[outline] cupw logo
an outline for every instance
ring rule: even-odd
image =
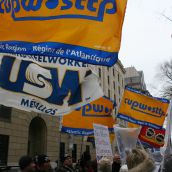
[[[91,20],[95,20],[101,22],[103,21],[105,13],[106,14],[115,14],[117,10],[116,4],[116,0],[0,0],[0,14],[10,13],[13,20],[18,21],[39,20],[47,20],[71,18],[77,18]]]
[[[134,110],[148,115],[157,117],[161,117],[165,115],[165,113],[162,109],[158,107],[154,107],[141,103],[137,101],[126,98],[125,100],[125,104],[129,105],[133,111]]]

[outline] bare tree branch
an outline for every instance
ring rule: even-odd
[[[172,19],[164,14],[161,14],[162,16],[171,22],[172,22]]]
[[[171,60],[167,62],[163,62],[165,63],[161,65],[160,69],[160,73],[161,79],[163,83],[163,87],[161,91],[163,97],[171,99],[169,98],[172,98],[172,60]]]

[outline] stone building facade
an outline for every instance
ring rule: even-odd
[[[98,77],[99,75],[100,80],[100,84],[102,88],[105,95],[106,96],[112,100],[116,103],[116,106],[112,115],[113,115],[114,118],[116,118],[120,104],[123,94],[125,85],[125,75],[126,71],[124,67],[120,61],[118,60],[116,64],[115,65],[111,67],[99,66],[94,66],[95,71],[96,70]],[[126,125],[125,121],[118,119],[118,123],[123,126],[127,126]]]
[[[137,71],[135,67],[128,67],[124,69],[126,70],[125,77],[125,85],[129,86],[133,88],[135,88],[139,90],[146,91],[146,86],[144,78],[144,74],[143,71]]]
[[[71,151],[70,146],[70,142],[71,138],[70,134],[60,133],[59,130],[58,118],[42,114],[32,113],[27,112],[12,108],[11,110],[11,114],[9,118],[0,118],[0,166],[5,165],[13,166],[17,165],[19,158],[24,155],[28,155],[33,156],[37,154],[43,153],[47,154],[50,158],[53,163],[60,158],[60,153],[63,154]],[[95,150],[91,143],[82,141],[83,137],[76,136],[71,140],[74,145],[74,150],[73,154],[76,159],[79,159],[82,152],[89,149],[95,156]]]

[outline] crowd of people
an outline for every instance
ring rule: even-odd
[[[113,163],[107,159],[105,158],[104,158],[97,163],[97,160],[91,160],[91,156],[88,152],[84,152],[80,160],[74,165],[72,158],[69,154],[65,154],[61,159],[60,165],[59,163],[56,168],[53,169],[51,166],[50,160],[48,156],[44,155],[44,154],[36,156],[32,158],[28,156],[24,156],[20,158],[19,163],[20,168],[21,172],[161,172],[161,168],[156,168],[155,163],[151,157],[150,154],[145,151],[146,150],[136,148],[131,151],[131,152],[127,154],[126,159],[126,165],[122,167],[119,155],[116,154],[114,157]],[[172,172],[172,156],[170,156],[165,158],[164,165],[162,169],[162,172]]]

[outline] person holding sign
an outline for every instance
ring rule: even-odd
[[[111,162],[110,160],[106,158],[103,158],[99,161],[98,172],[111,172],[112,171],[112,167]]]

